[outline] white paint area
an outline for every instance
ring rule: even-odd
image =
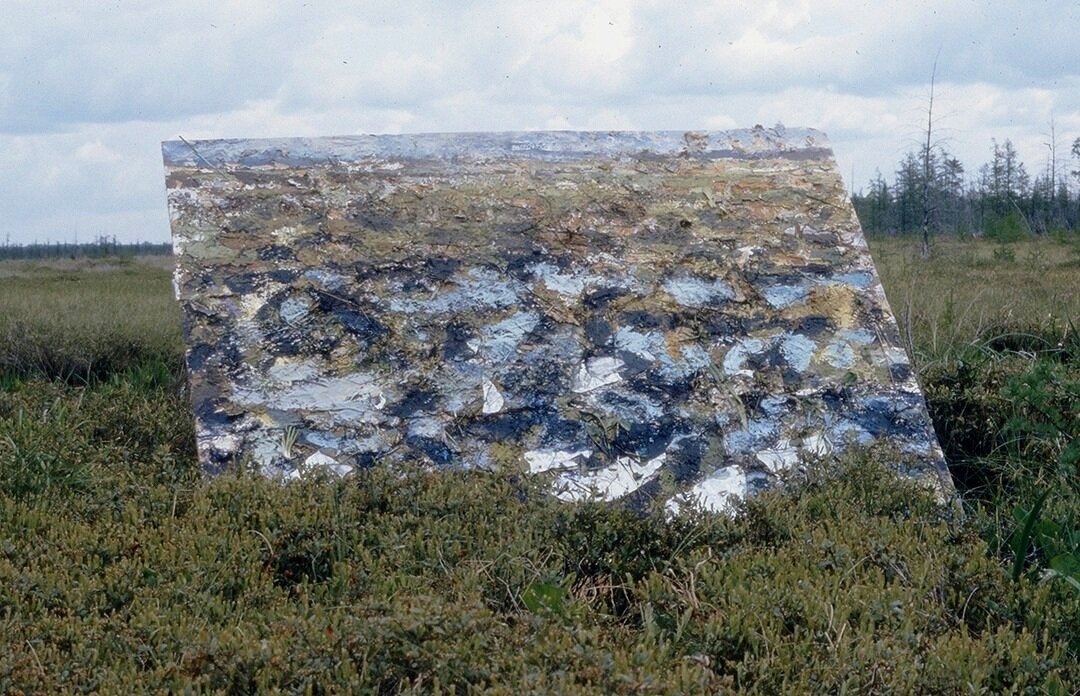
[[[788,469],[798,464],[798,457],[800,449],[791,445],[788,440],[781,440],[776,447],[761,450],[756,453],[756,458],[761,462],[773,473],[777,473]]]
[[[456,363],[454,372],[447,371],[436,375],[432,382],[438,392],[443,395],[442,412],[455,416],[474,411],[478,393],[481,399],[485,396],[482,384],[484,377],[484,371],[477,361]]]
[[[553,264],[545,263],[531,265],[530,269],[534,277],[540,281],[546,288],[565,297],[573,299],[578,299],[589,283],[601,279],[597,276],[561,272],[561,269]]]
[[[905,453],[926,456],[932,456],[935,451],[932,445],[927,442],[921,442],[907,441],[901,447],[901,451]]]
[[[854,346],[866,346],[872,344],[875,339],[874,334],[865,329],[845,329],[837,332],[833,339],[822,353],[822,357],[828,365],[838,369],[849,369],[856,363],[856,354]]]
[[[838,275],[831,278],[818,281],[818,285],[847,285],[859,290],[865,290],[871,286],[874,278],[872,273],[868,270],[856,270]]]
[[[300,235],[298,230],[292,226],[282,226],[274,229],[271,233],[278,244],[287,245],[291,245]]]
[[[669,353],[667,342],[663,334],[652,331],[642,333],[627,327],[618,329],[614,337],[615,347],[631,353],[649,362],[659,361],[662,375],[665,379],[680,379],[708,366],[712,362],[709,354],[702,346],[692,345],[679,347],[680,360],[673,359]]]
[[[893,345],[883,346],[883,350],[890,365],[895,366],[908,366],[909,364],[907,353],[903,348]]]
[[[381,431],[377,430],[369,436],[349,441],[348,444],[349,449],[354,452],[384,452],[394,445],[394,441]]]
[[[285,459],[284,445],[280,431],[276,432],[270,431],[255,431],[247,437],[247,451],[251,453],[252,458],[259,466],[263,474],[273,478],[281,473],[275,469],[275,464],[281,459]]]
[[[665,352],[661,357],[662,368],[660,373],[667,379],[681,379],[689,376],[699,370],[707,368],[711,363],[711,357],[705,349],[697,345],[689,345],[678,348],[682,359],[677,361],[671,359],[669,355]]]
[[[763,250],[762,247],[754,245],[749,245],[736,248],[736,258],[738,265],[745,266],[756,253]],[[789,228],[792,234],[794,233],[794,228]],[[788,230],[785,230],[785,234],[789,234]]]
[[[303,465],[289,473],[286,478],[290,480],[294,480],[300,478],[303,474],[320,470],[328,471],[343,477],[353,472],[353,467],[349,465],[339,463],[336,459],[322,452],[317,451],[305,459]]]
[[[661,418],[665,412],[661,404],[639,393],[627,391],[618,393],[617,399],[607,392],[595,393],[585,397],[590,409],[601,412],[628,422],[644,422]]]
[[[873,343],[875,339],[874,334],[870,331],[863,328],[857,329],[841,329],[837,334],[844,339],[852,344],[865,345],[869,345]]]
[[[580,461],[587,460],[592,454],[592,449],[583,449],[575,451],[551,450],[534,450],[525,452],[524,457],[530,468],[530,472],[534,474],[556,469],[576,468]]]
[[[381,422],[384,417],[378,412],[386,403],[384,386],[375,375],[364,373],[353,373],[342,376],[326,378],[309,382],[265,383],[256,387],[236,386],[232,400],[238,405],[252,407],[272,404],[277,409],[303,411],[321,425],[339,426]]]
[[[569,298],[576,298],[580,296],[585,287],[585,283],[583,279],[574,276],[563,274],[555,274],[544,277],[543,282],[546,287],[551,290]]]
[[[329,290],[336,290],[345,286],[349,282],[344,276],[322,269],[311,269],[304,272],[304,278],[314,282]]]
[[[421,437],[441,440],[444,436],[444,430],[443,425],[437,418],[424,417],[422,418],[417,418],[409,422],[408,433],[409,437]]]
[[[237,319],[241,321],[253,321],[259,311],[271,297],[285,287],[283,284],[274,282],[266,282],[264,286],[257,291],[248,293],[239,294],[238,301],[239,312]]]
[[[795,443],[782,438],[775,447],[761,450],[755,453],[756,458],[766,466],[771,473],[779,473],[799,464],[799,454],[803,452],[813,455],[822,456],[829,454],[832,449],[824,436],[820,434],[812,434]]]
[[[670,499],[666,505],[667,511],[675,515],[682,511],[684,506],[714,512],[725,512],[730,511],[732,504],[745,496],[748,489],[748,478],[739,466],[729,466],[719,470],[709,477],[698,483],[681,496]]]
[[[774,416],[781,415],[784,411],[789,409],[789,397],[782,394],[765,397],[761,401],[761,409],[770,416]]]
[[[268,370],[270,377],[279,382],[289,384],[316,378],[321,372],[319,367],[305,361],[287,358],[277,358]]]
[[[608,356],[604,356],[590,359],[580,367],[573,381],[571,389],[576,393],[585,393],[601,387],[619,382],[622,378],[618,371],[624,366],[623,360]]]
[[[830,454],[833,448],[824,435],[820,434],[813,434],[804,438],[801,447],[802,450],[812,454],[822,456]]]
[[[304,433],[304,440],[317,447],[337,450],[341,448],[343,443],[343,439],[335,434],[318,431],[308,431]]]
[[[485,378],[481,384],[483,399],[482,413],[487,414],[493,414],[501,411],[505,403],[504,398],[494,383]]]
[[[200,201],[195,191],[181,188],[169,189],[167,200],[167,205],[170,222],[175,222],[183,217],[184,208],[198,208]],[[197,234],[173,234],[173,251],[178,257],[182,252],[182,247],[188,243],[201,241],[205,241],[206,234],[198,234],[202,229],[194,227],[190,230]]]
[[[655,477],[666,458],[666,453],[662,453],[655,458],[642,462],[626,457],[620,457],[611,465],[584,475],[568,472],[561,474],[552,485],[556,497],[564,501],[578,502],[590,500],[614,500],[631,493],[647,483]]]
[[[206,440],[201,440],[207,446],[213,450],[225,455],[232,455],[240,448],[240,440],[238,436],[234,434],[229,433],[214,436]]]

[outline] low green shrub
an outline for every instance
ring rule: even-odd
[[[672,519],[601,504],[567,506],[543,494],[537,481],[487,473],[373,468],[345,481],[314,477],[286,486],[241,472],[203,480],[192,458],[191,425],[183,395],[177,390],[108,383],[79,388],[39,379],[0,397],[0,692],[203,690],[235,691],[415,691],[668,692],[943,691],[960,682],[986,692],[1045,689],[1078,681],[1075,636],[1080,634],[1080,601],[1066,583],[1010,580],[1008,569],[978,535],[978,525],[951,519],[931,495],[888,471],[897,455],[881,448],[855,453],[838,467],[812,463],[785,488],[748,500],[732,516],[712,514]],[[78,468],[46,477],[23,474],[29,446]]]
[[[997,264],[987,286],[986,244],[952,248],[940,238],[929,263],[906,266],[918,253],[896,252],[878,261],[916,364],[965,512],[959,519],[919,486],[892,473],[898,455],[885,449],[863,449],[838,464],[810,463],[784,487],[743,502],[732,515],[642,516],[612,505],[565,505],[545,495],[536,480],[474,471],[443,472],[375,467],[345,481],[315,476],[284,486],[239,470],[209,481],[194,460],[194,432],[180,365],[178,314],[168,296],[168,274],[134,267],[88,277],[54,270],[0,283],[0,620],[0,693],[263,692],[726,693],[1067,693],[1080,683],[1080,592],[1074,587],[1078,508],[1074,465],[1077,365],[1075,330],[1062,320],[1076,315],[1075,266],[1056,245],[1046,249],[1038,273],[1031,264]],[[141,310],[116,313],[118,301]]]

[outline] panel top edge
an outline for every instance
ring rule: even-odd
[[[703,159],[832,159],[832,153],[825,134],[814,128],[760,127],[717,131],[544,131],[433,133],[254,139],[172,140],[162,143],[164,164],[171,168],[283,166],[287,167],[324,166],[372,159],[409,160],[476,160],[525,159],[545,161],[563,161],[684,156]]]

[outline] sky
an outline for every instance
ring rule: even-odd
[[[125,242],[169,240],[160,141],[170,139],[338,135],[360,133],[559,129],[697,130],[776,125],[817,128],[827,133],[846,183],[860,189],[880,170],[889,179],[899,159],[924,137],[931,76],[936,62],[933,139],[959,157],[972,176],[990,157],[992,139],[1011,139],[1032,175],[1045,168],[1053,119],[1060,160],[1080,133],[1080,4],[1077,0],[852,2],[833,0],[758,2],[647,0],[450,0],[443,2],[308,0],[156,0],[0,0],[0,242],[91,241],[104,234]]]

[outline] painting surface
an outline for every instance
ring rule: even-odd
[[[244,461],[272,476],[292,478],[316,468],[343,474],[382,463],[415,459],[435,467],[484,467],[545,475],[556,497],[719,508],[799,464],[801,453],[832,456],[853,445],[885,440],[907,459],[906,471],[946,491],[950,484],[923,400],[825,136],[813,130],[759,129],[721,132],[568,132],[441,134],[163,143],[168,193],[200,460],[211,473]]]

